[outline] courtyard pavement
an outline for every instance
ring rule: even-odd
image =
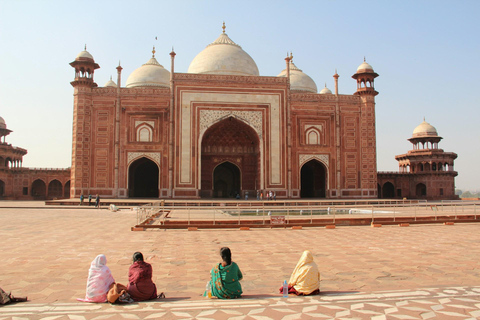
[[[22,202],[0,201],[0,230],[1,240],[0,287],[18,296],[28,296],[29,302],[0,307],[0,319],[232,319],[474,319],[480,319],[480,224],[427,225],[369,227],[305,228],[301,230],[281,229],[223,230],[153,230],[133,233],[130,229],[136,222],[136,213],[125,208],[118,212],[90,207],[46,207],[40,202]],[[84,297],[89,265],[96,255],[104,253],[116,282],[125,284],[132,254],[140,250],[154,269],[154,279],[160,292],[165,292],[167,299],[124,305],[78,303],[75,299]],[[225,245],[232,249],[232,258],[240,267],[244,276],[242,283],[244,294],[242,299],[226,301],[202,298],[211,267],[220,260],[218,250]],[[282,298],[277,291],[284,279],[288,279],[302,252],[307,249],[312,251],[321,272],[321,295],[309,297],[296,297]]]

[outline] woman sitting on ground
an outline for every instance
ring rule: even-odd
[[[110,270],[106,265],[107,261],[106,256],[102,254],[100,254],[93,260],[90,267],[87,281],[86,294],[85,299],[78,299],[76,300],[87,302],[107,302],[107,294],[111,285],[115,282]]]
[[[313,255],[309,250],[304,251],[293,272],[288,282],[288,293],[292,293],[298,295],[313,295],[319,293],[320,283],[320,274],[318,268],[316,264],[313,260]],[[280,293],[284,292],[283,291],[283,285],[280,289]]]
[[[133,264],[130,266],[128,275],[129,281],[127,288],[127,291],[131,297],[135,301],[143,301],[155,299],[157,298],[157,290],[155,285],[152,280],[152,266],[148,263],[144,262],[144,258],[142,252],[135,252],[133,256]],[[162,292],[159,297],[164,297]]]
[[[240,298],[242,293],[241,285],[239,281],[243,279],[243,276],[237,264],[231,261],[231,250],[227,247],[220,248],[220,255],[222,259],[222,262],[216,265],[211,271],[211,290],[212,296],[215,296],[221,299],[227,299]]]

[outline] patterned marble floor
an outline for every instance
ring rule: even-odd
[[[366,293],[323,293],[318,296],[281,298],[283,297],[247,298],[226,301],[214,299],[194,300],[169,299],[128,305],[69,303],[38,304],[29,302],[0,307],[0,320],[7,319],[21,320],[26,319],[39,319],[46,320],[63,319],[82,320],[105,319],[232,319],[240,320],[247,319],[265,320],[272,319],[290,320],[295,319],[370,319],[374,320],[395,319],[480,319],[480,287],[473,287],[430,288],[417,290],[401,290]]]

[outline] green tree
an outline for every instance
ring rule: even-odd
[[[465,191],[467,192],[463,192],[461,196],[459,197],[464,198],[471,198],[475,196],[469,191]]]

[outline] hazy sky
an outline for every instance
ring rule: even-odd
[[[379,94],[376,99],[377,163],[378,171],[399,171],[395,155],[405,153],[413,147],[407,140],[424,118],[435,127],[443,139],[438,147],[458,154],[454,169],[458,172],[456,187],[462,189],[480,189],[480,165],[476,164],[480,156],[480,81],[480,22],[480,1],[320,1],[200,1],[66,1],[0,1],[0,114],[13,132],[5,139],[8,143],[29,150],[23,161],[23,167],[69,167],[71,163],[73,89],[70,84],[74,77],[74,69],[69,65],[85,45],[101,68],[95,71],[95,80],[101,87],[113,76],[116,82],[116,67],[121,60],[123,87],[129,74],[149,60],[153,45],[156,45],[156,58],[165,68],[170,69],[169,53],[173,46],[176,52],[175,71],[186,72],[193,58],[220,35],[222,22],[226,22],[226,33],[255,60],[261,75],[276,76],[284,69],[286,52],[293,51],[294,63],[314,80],[321,91],[325,84],[334,90],[333,74],[337,68],[339,76],[339,90],[341,94],[352,94],[356,89],[356,82],[351,77],[365,57],[379,75],[374,85]]]

